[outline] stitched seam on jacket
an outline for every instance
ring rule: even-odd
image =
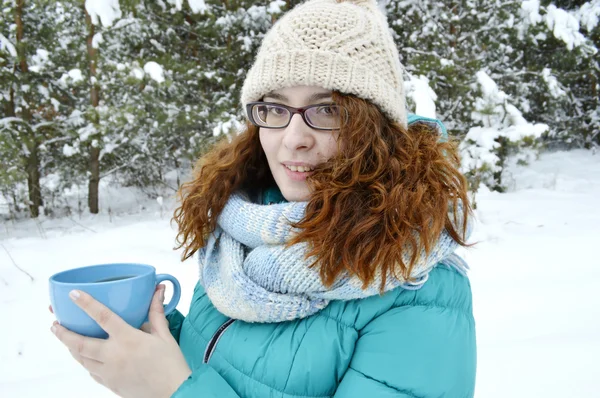
[[[407,390],[398,388],[390,385],[380,380],[378,380],[365,374],[350,366],[349,365],[349,369],[351,369],[361,375],[367,379],[374,381],[402,394],[406,395],[411,398],[423,398]]]
[[[443,267],[436,267],[435,270],[452,274],[454,278],[458,278],[459,280],[466,279],[466,283],[468,287],[468,293],[465,293],[464,296],[465,301],[472,301],[472,295],[470,281],[468,278],[460,274],[455,270]],[[461,306],[451,306],[440,303],[438,303],[433,299],[431,303],[421,303],[416,305],[421,305],[425,306],[429,305],[433,307],[448,308],[453,308],[457,310],[461,310],[461,307],[466,312],[472,311],[472,305],[468,304],[468,303]],[[402,297],[399,294],[394,301],[394,303],[391,308],[410,306],[410,304],[397,305],[398,300]],[[456,298],[453,294],[450,299]],[[420,290],[414,290],[415,293]]]
[[[373,318],[374,320],[385,314],[389,311],[394,309],[407,308],[420,308],[437,309],[448,310],[452,311],[457,312],[470,318],[472,314],[470,312],[460,308],[456,307],[436,305],[434,304],[404,304],[406,305],[393,306],[388,310],[377,317]]]
[[[362,335],[365,328],[373,322],[377,320],[381,317],[388,315],[389,311],[394,309],[413,308],[421,308],[436,309],[449,310],[457,313],[462,316],[466,317],[469,321],[472,320],[474,321],[474,317],[472,313],[460,309],[455,307],[446,307],[435,305],[424,305],[426,304],[418,305],[419,304],[412,305],[409,304],[405,305],[392,307],[379,315],[373,318],[360,330],[359,335]]]
[[[256,383],[268,388],[285,396],[291,397],[314,398],[331,398],[331,395],[301,395],[291,394],[273,387],[258,380],[248,375],[240,370],[228,361],[224,356],[219,353],[215,351],[213,354],[219,356],[229,367],[248,379]],[[208,342],[201,333],[196,330],[193,323],[189,321],[187,316],[184,321],[190,325],[190,329],[197,335],[201,338]]]
[[[328,314],[326,314],[321,311],[314,315],[319,316],[335,321],[333,322],[335,322],[341,325],[350,329],[352,329],[358,332],[358,329],[354,326],[347,324],[338,319],[335,318]]]
[[[397,304],[401,297],[401,295],[398,295],[393,304],[389,309],[378,316],[372,319],[369,323],[376,319],[380,316],[385,314],[388,311],[394,308],[419,307],[447,309],[455,311],[460,312],[467,316],[472,316],[472,304],[467,303],[467,304],[460,306],[454,306],[446,305],[434,302],[427,303],[419,302],[415,303]],[[471,298],[468,301],[472,302],[472,294],[470,291],[471,286],[468,277],[464,277],[454,270],[441,267],[436,267],[436,270],[447,272],[453,274],[460,279],[465,278],[468,286],[469,286],[469,293],[465,295]],[[418,293],[418,290],[414,291]]]

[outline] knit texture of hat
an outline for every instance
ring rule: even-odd
[[[265,94],[278,89],[296,86],[316,86],[358,96],[373,103],[394,122],[407,126],[407,117],[403,79],[403,68],[385,16],[379,9],[375,0],[359,0],[339,2],[335,0],[309,0],[297,6],[282,16],[266,34],[260,47],[253,66],[248,73],[242,88],[241,100],[244,110],[247,103],[260,100]]]

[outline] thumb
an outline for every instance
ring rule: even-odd
[[[164,335],[165,332],[170,335],[169,325],[165,315],[163,305],[164,299],[165,285],[159,285],[156,290],[153,297],[149,311],[148,318],[150,324],[151,330],[151,334],[156,334],[160,336]]]

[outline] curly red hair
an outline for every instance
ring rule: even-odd
[[[340,126],[337,155],[316,167],[314,173],[306,179],[311,193],[304,218],[293,226],[300,230],[287,245],[302,242],[309,243],[307,257],[315,256],[311,267],[317,267],[324,285],[331,286],[343,272],[358,276],[365,287],[371,284],[380,270],[382,291],[388,276],[410,280],[411,271],[422,250],[429,254],[444,228],[459,245],[468,246],[464,240],[468,218],[471,214],[466,179],[459,171],[458,143],[453,140],[441,141],[436,127],[426,123],[415,123],[406,128],[391,121],[373,104],[355,96],[333,91],[333,101],[347,109],[350,117]],[[246,130],[231,140],[223,139],[199,159],[194,171],[193,180],[182,185],[178,193],[180,204],[173,216],[179,227],[177,249],[184,247],[182,260],[189,258],[207,243],[208,235],[215,230],[217,217],[233,191],[243,190],[251,195],[275,184],[259,139],[259,128],[247,121]],[[404,263],[401,249],[409,252],[411,261]]]

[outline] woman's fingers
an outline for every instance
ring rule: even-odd
[[[104,364],[98,361],[91,359],[83,357],[73,350],[69,350],[72,357],[82,366],[92,374],[100,374],[102,370]]]
[[[91,372],[90,371],[90,376],[98,383],[104,386],[104,383],[102,379],[97,375]]]
[[[83,364],[82,357],[78,354],[72,350],[69,349],[69,351],[71,355],[79,364],[83,366]]]
[[[143,324],[140,329],[141,330],[146,333],[150,333],[149,334],[152,332],[150,323],[148,322],[147,322]]]
[[[50,304],[48,308],[49,310],[52,314],[54,313],[53,310],[52,306]]]
[[[98,371],[103,363],[89,358],[86,358],[82,356],[75,351],[70,349],[69,351],[72,357],[79,363],[83,366],[90,371],[94,371],[95,373],[99,373]]]
[[[148,315],[148,319],[151,326],[151,333],[155,332],[161,335],[165,336],[170,335],[169,324],[164,312],[164,305],[163,307],[165,287],[164,285],[159,285],[156,290],[152,300]]]
[[[93,298],[92,296],[85,292],[77,290],[73,290],[70,294],[71,297],[76,304],[94,320],[96,321],[99,326],[111,336],[128,331],[134,329],[121,318],[104,305]]]
[[[91,373],[94,374],[102,374],[102,369],[105,365],[103,363],[89,358],[81,357],[81,363],[83,367]]]
[[[52,328],[53,332],[62,343],[72,352],[80,356],[102,362],[103,347],[106,341],[102,339],[87,337],[78,334],[70,331],[54,321]]]

